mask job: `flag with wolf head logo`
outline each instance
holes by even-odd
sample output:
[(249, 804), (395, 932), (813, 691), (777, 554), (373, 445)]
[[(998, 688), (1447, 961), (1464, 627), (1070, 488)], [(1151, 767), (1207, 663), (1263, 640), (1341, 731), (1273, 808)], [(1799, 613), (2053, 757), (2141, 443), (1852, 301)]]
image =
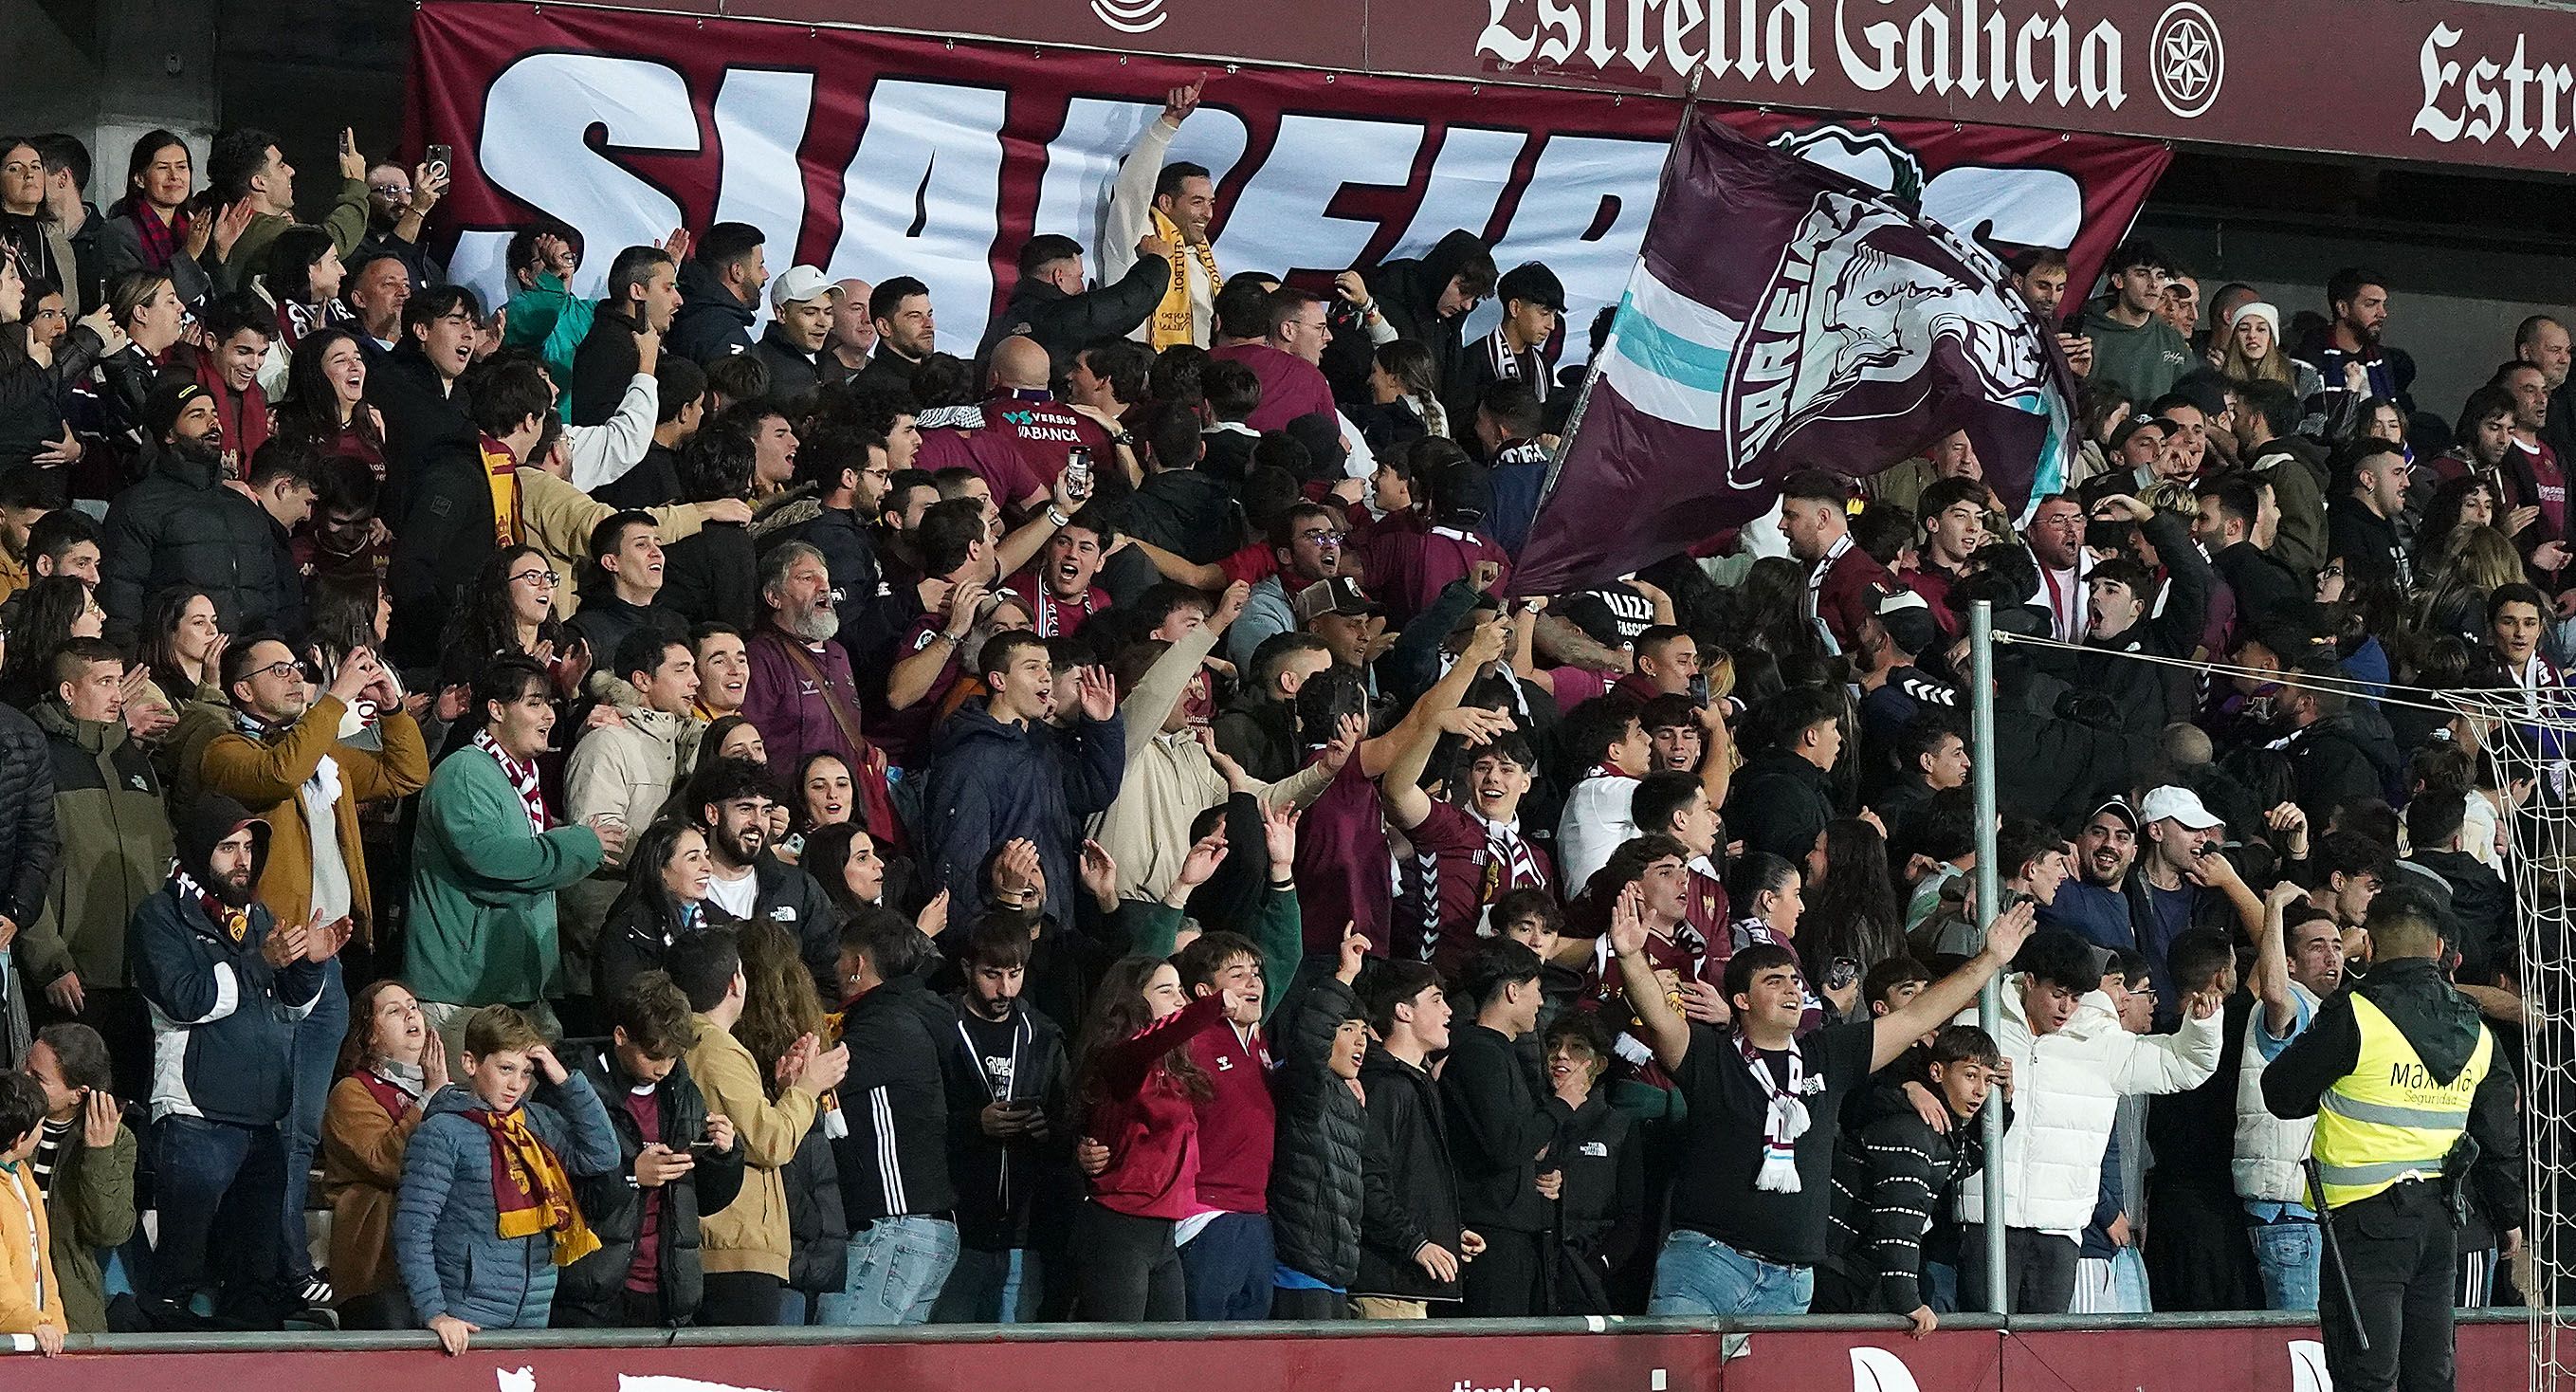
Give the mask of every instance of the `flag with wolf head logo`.
[(2012, 513), (2059, 487), (2075, 446), (2071, 380), (2050, 329), (2008, 284), (2008, 271), (1994, 253), (1883, 194), (1787, 152), (1755, 144), (1713, 119), (1697, 119), (1680, 135), (1630, 281), (1512, 578), (1517, 593), (1564, 593), (1663, 559), (1768, 511), (1786, 474), (1809, 467), (1862, 478), (1919, 453), (1950, 431), (1965, 429), (1997, 495)]

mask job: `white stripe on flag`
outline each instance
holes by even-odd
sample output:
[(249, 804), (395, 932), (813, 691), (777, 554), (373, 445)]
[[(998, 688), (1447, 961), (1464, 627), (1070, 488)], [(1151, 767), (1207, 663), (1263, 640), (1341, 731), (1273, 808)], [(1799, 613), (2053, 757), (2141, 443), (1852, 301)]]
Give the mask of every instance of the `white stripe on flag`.
[(1635, 269), (1606, 350), (1602, 374), (1633, 407), (1650, 416), (1687, 427), (1709, 430), (1722, 429), (1726, 366), (1743, 332), (1742, 324), (1719, 311), (1693, 300), (1659, 281), (1641, 261)]

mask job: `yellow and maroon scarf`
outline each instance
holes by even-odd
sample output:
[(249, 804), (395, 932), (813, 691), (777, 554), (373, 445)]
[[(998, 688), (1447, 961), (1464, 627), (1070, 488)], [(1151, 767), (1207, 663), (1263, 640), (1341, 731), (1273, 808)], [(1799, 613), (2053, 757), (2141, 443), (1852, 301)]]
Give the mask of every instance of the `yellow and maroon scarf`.
[(569, 1177), (556, 1154), (527, 1125), (524, 1106), (499, 1115), (484, 1107), (466, 1112), (489, 1133), (498, 1236), (507, 1240), (552, 1233), (554, 1239), (551, 1263), (558, 1268), (568, 1265), (602, 1246), (581, 1215)]
[(519, 543), (522, 538), (521, 503), (519, 486), (516, 480), (518, 462), (508, 449), (487, 435), (480, 442), (481, 458), (488, 475), (493, 507), (496, 543), (505, 548)]

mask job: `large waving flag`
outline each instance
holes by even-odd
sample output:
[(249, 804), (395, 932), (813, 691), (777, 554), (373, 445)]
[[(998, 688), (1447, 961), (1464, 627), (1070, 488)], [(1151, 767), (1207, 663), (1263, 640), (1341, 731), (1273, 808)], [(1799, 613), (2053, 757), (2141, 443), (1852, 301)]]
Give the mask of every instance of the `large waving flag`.
[(1690, 119), (1677, 139), (1635, 269), (1511, 579), (1518, 594), (1562, 594), (1665, 558), (1768, 511), (1786, 474), (1810, 466), (1861, 478), (1913, 455), (1952, 430), (1967, 429), (1989, 481), (2011, 511), (2058, 488), (2076, 447), (2071, 380), (2050, 329), (2011, 288), (1997, 256), (1879, 192), (1792, 154), (1754, 143), (1713, 119)]

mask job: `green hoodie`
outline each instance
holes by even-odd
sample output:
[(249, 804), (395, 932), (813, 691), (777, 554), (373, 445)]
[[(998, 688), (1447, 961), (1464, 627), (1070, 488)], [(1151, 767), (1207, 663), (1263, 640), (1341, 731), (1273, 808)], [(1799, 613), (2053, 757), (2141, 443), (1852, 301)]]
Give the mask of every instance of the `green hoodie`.
[(559, 964), (555, 893), (598, 869), (604, 854), (595, 832), (586, 825), (561, 826), (535, 835), (516, 789), (490, 754), (468, 746), (439, 762), (420, 801), (414, 841), (405, 979), (422, 1001), (473, 1007), (534, 1002), (555, 995)]

